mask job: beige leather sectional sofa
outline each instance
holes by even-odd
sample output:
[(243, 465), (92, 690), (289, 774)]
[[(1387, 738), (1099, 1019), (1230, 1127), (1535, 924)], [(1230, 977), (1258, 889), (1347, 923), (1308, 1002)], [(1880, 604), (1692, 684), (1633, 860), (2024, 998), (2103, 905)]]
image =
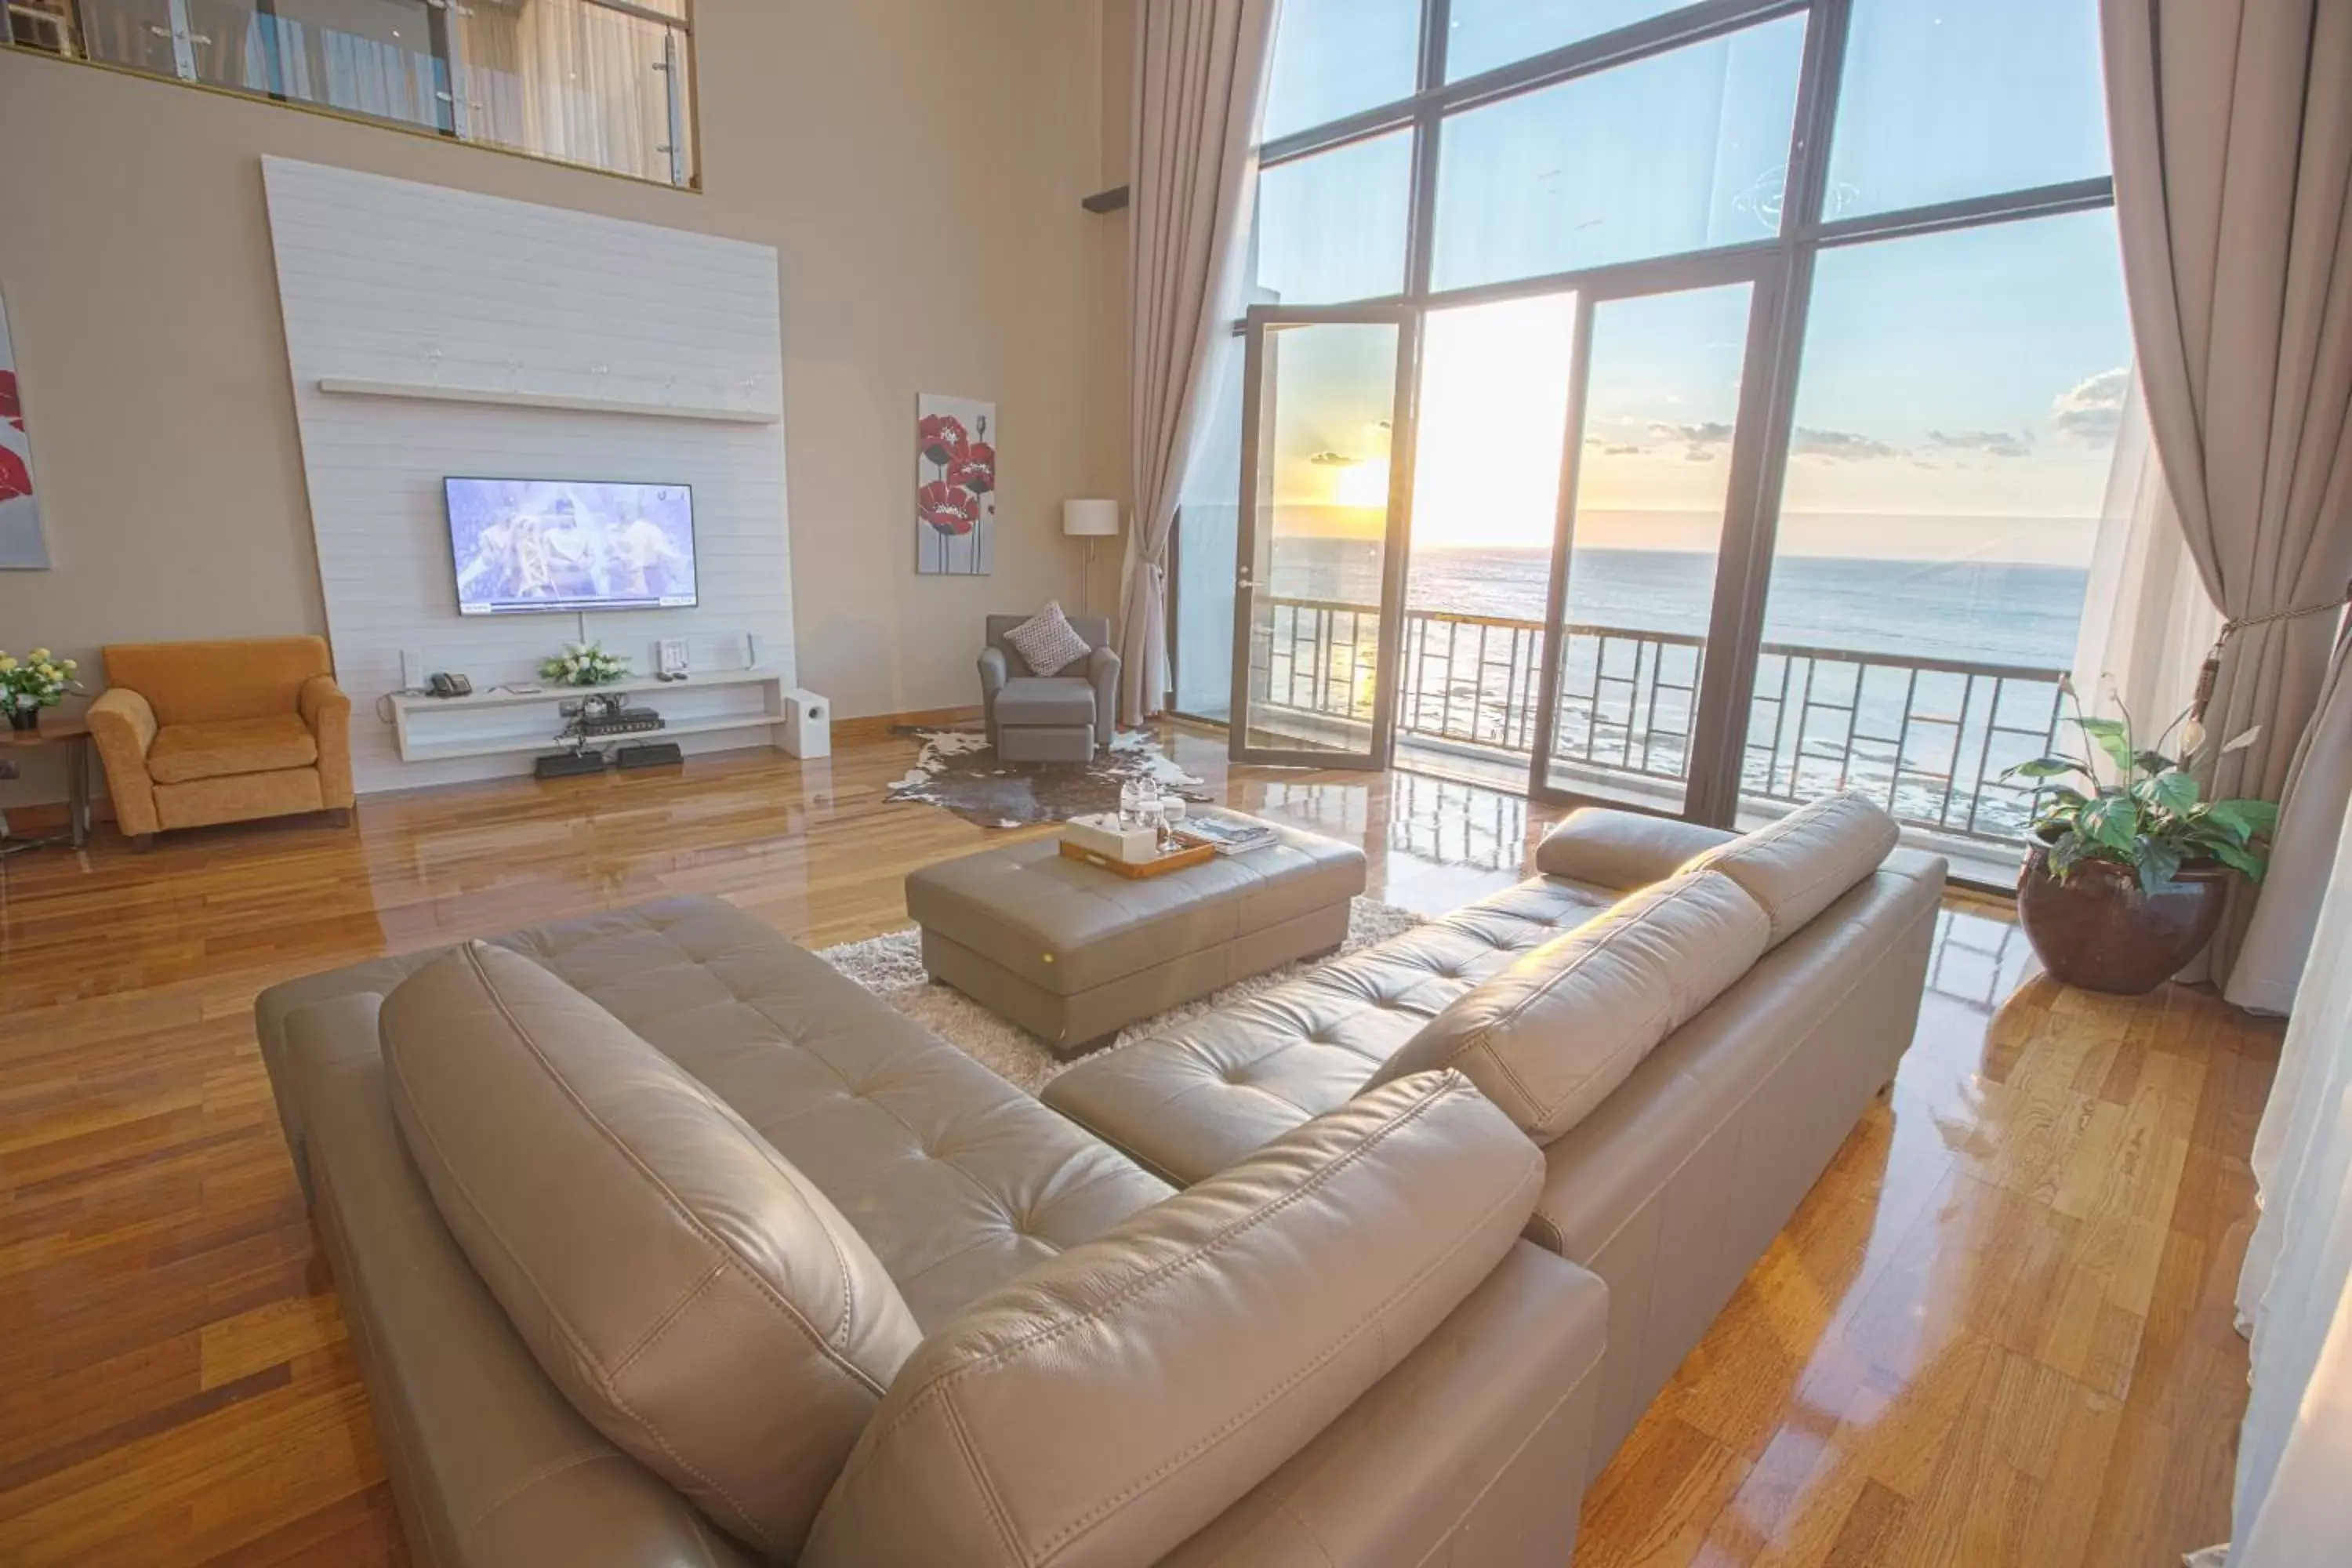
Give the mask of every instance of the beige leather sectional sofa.
[(1562, 1563), (1572, 1550), (1580, 1490), (1827, 1160), (1909, 1038), (1942, 864), (1887, 849), (1892, 824), (1844, 802), (1721, 852), (1722, 835), (1609, 813), (1581, 813), (1545, 842), (1532, 882), (1292, 984), (1065, 1074), (1042, 1105), (725, 903), (679, 899), (312, 977), (264, 994), (257, 1022), (291, 1148), (325, 1234), (415, 1557), (446, 1564), (929, 1563)]

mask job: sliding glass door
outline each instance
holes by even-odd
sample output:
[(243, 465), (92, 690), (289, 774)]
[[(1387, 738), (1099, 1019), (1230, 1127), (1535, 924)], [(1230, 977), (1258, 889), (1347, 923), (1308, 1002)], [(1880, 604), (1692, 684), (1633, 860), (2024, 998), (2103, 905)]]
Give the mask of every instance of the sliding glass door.
[(1735, 496), (1751, 502), (1755, 429), (1741, 418), (1741, 390), (1751, 352), (1752, 281), (1591, 300), (1573, 384), (1574, 395), (1547, 616), (1548, 658), (1528, 789), (1538, 799), (1605, 802), (1673, 815), (1685, 813), (1696, 751), (1712, 740), (1697, 731), (1698, 702), (1719, 583), (1719, 559)]
[(1412, 451), (1410, 395), (1418, 334), (1414, 314), (1392, 310), (1342, 310), (1292, 315), (1253, 310), (1246, 332), (1242, 417), (1242, 499), (1237, 534), (1230, 751), (1237, 761), (1370, 769), (1387, 764), (1393, 718), (1409, 490), (1407, 455)]
[[(1545, 801), (1601, 801), (1727, 826), (1763, 818), (1832, 788), (1864, 787), (1935, 847), (2016, 858), (2025, 807), (1998, 783), (2002, 763), (2035, 747), (2079, 620), (2081, 563), (2128, 371), (2093, 0), (1618, 0), (1578, 6), (1484, 0), (1296, 0), (1277, 33), (1248, 253), (1245, 404), (1195, 464), (1244, 514), (1237, 538), (1191, 483), (1177, 550), (1181, 708), (1231, 721), (1235, 756), (1399, 765), (1517, 782)], [(1226, 560), (1237, 564), (1230, 629), (1203, 600)]]

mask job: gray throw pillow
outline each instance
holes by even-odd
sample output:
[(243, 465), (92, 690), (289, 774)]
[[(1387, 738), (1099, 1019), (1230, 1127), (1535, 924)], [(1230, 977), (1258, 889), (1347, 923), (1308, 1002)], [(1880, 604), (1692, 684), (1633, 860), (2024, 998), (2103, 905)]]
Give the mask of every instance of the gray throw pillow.
[(1042, 611), (1004, 635), (1004, 639), (1017, 652), (1034, 676), (1051, 677), (1088, 656), (1092, 647), (1074, 630), (1057, 602), (1049, 602)]

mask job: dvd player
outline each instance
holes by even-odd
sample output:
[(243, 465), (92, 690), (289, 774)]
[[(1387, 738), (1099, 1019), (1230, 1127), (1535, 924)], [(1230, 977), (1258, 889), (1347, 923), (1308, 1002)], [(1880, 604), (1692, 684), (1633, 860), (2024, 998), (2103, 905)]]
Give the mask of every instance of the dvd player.
[(666, 722), (657, 710), (646, 708), (626, 709), (608, 717), (591, 717), (583, 715), (576, 721), (577, 731), (583, 737), (597, 738), (646, 732), (664, 729)]

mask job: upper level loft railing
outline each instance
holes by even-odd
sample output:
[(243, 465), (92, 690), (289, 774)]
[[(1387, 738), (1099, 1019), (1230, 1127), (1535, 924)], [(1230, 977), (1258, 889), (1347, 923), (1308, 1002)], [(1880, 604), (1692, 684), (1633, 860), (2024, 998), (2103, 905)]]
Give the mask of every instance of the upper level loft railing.
[(697, 186), (692, 20), (688, 0), (535, 0), (527, 7), (488, 0), (0, 0), (0, 47), (91, 64), (678, 187)]
[[(2048, 752), (2057, 727), (2059, 670), (1769, 642), (1762, 646), (1742, 773), (1744, 795), (1755, 802), (1789, 805), (1843, 788), (1865, 790), (1907, 825), (1937, 834), (2003, 846), (2021, 843), (2032, 809), (2032, 792), (1999, 782), (2008, 764)], [(1637, 790), (1645, 781), (1678, 792), (1689, 763), (1705, 639), (1694, 636), (1578, 624), (1568, 626), (1549, 770), (1567, 788), (1578, 778)], [(1409, 609), (1402, 630), (1399, 738), (1527, 764), (1535, 744), (1546, 636), (1541, 622)], [(1280, 596), (1261, 602), (1270, 616), (1252, 641), (1252, 682), (1262, 713), (1343, 724), (1370, 724), (1379, 610), (1371, 605)]]

